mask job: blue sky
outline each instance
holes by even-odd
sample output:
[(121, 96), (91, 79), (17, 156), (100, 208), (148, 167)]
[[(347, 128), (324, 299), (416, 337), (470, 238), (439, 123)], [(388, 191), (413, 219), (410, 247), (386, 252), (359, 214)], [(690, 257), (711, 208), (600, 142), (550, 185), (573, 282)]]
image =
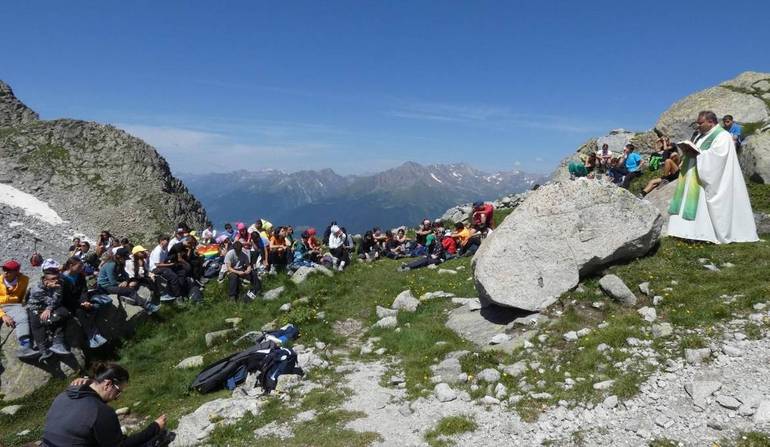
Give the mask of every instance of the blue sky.
[(620, 127), (641, 131), (652, 127), (659, 114), (677, 99), (748, 70), (770, 71), (770, 30), (764, 18), (770, 16), (770, 2), (536, 1), (304, 1), (282, 2), (242, 1), (69, 1), (8, 2), (2, 9), (0, 78), (11, 84), (17, 95), (46, 119), (69, 117), (116, 124), (154, 144), (178, 173), (273, 168), (288, 170), (332, 168), (341, 173), (372, 172), (411, 160), (423, 163), (466, 162), (487, 170), (518, 169), (548, 173), (559, 160), (589, 137)]

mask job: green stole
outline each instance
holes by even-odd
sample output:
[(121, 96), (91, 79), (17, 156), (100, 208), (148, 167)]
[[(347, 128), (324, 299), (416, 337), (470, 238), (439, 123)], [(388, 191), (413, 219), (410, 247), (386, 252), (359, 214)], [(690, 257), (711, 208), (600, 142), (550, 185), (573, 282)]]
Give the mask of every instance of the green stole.
[[(677, 187), (668, 210), (669, 214), (676, 215), (682, 210), (682, 218), (689, 221), (695, 220), (699, 201), (700, 191), (699, 179), (697, 169), (697, 164), (695, 158), (688, 155), (684, 155), (682, 167), (679, 174)], [(725, 130), (717, 125), (717, 129), (712, 132), (703, 142), (700, 148), (702, 152), (708, 150), (716, 137)], [(686, 184), (687, 186), (687, 194), (685, 198), (684, 194)], [(684, 209), (682, 209), (683, 198), (684, 200)]]

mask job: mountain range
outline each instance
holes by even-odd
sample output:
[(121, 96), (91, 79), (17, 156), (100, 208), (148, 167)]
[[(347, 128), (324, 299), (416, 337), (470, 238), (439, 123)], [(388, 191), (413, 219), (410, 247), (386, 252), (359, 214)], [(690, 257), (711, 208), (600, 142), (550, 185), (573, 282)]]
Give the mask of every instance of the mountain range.
[(413, 162), (407, 162), (397, 167), (369, 175), (340, 175), (329, 169), (301, 171), (288, 173), (277, 170), (237, 171), (229, 173), (180, 174), (187, 186), (204, 205), (209, 216), (218, 228), (225, 222), (251, 221), (258, 217), (282, 224), (291, 224), (298, 228), (309, 227), (323, 228), (334, 219), (351, 231), (359, 232), (374, 226), (388, 228), (404, 224), (415, 224), (424, 218), (440, 216), (449, 206), (462, 202), (493, 199), (505, 194), (520, 192), (543, 180), (543, 176), (514, 170), (489, 173), (474, 168), (466, 164), (443, 164), (423, 165)]

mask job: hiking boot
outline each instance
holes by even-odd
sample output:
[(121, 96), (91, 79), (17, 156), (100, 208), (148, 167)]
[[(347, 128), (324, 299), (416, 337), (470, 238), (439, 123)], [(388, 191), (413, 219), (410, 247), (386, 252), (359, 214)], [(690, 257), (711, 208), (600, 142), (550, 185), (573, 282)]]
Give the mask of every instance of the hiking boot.
[(252, 301), (256, 300), (258, 296), (256, 293), (250, 290), (246, 292), (246, 296)]
[(40, 352), (34, 349), (29, 345), (23, 345), (17, 350), (16, 354), (17, 358), (21, 359), (25, 359), (34, 357), (40, 354)]
[(52, 345), (49, 349), (52, 353), (59, 355), (68, 355), (72, 352), (65, 346), (64, 342), (63, 337), (54, 338)]
[(160, 307), (160, 305), (158, 304), (154, 304), (150, 303), (146, 305), (145, 310), (148, 315), (151, 315), (159, 311)]
[(160, 302), (168, 302), (176, 300), (176, 299), (177, 298), (167, 294), (165, 294), (160, 297)]
[(96, 333), (89, 341), (89, 345), (91, 349), (95, 349), (100, 347), (106, 343), (107, 343), (107, 339), (102, 336), (103, 335)]

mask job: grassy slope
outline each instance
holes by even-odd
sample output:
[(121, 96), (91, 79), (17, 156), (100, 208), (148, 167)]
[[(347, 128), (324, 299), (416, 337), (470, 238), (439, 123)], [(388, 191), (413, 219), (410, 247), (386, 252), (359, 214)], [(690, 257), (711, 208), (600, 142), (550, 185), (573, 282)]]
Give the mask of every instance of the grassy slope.
[[(236, 348), (227, 342), (206, 350), (203, 333), (228, 327), (223, 319), (235, 316), (243, 318), (242, 329), (251, 331), (276, 318), (279, 322), (292, 321), (302, 327), (304, 345), (319, 340), (336, 347), (347, 343), (332, 332), (330, 323), (348, 318), (362, 320), (367, 328), (376, 321), (374, 305), (389, 306), (396, 295), (408, 287), (416, 295), (441, 289), (462, 296), (475, 296), (468, 258), (448, 262), (444, 268), (461, 268), (458, 275), (439, 275), (436, 270), (424, 269), (406, 273), (395, 272), (398, 262), (385, 260), (372, 264), (354, 264), (346, 273), (330, 279), (319, 275), (296, 287), (284, 277), (268, 279), (266, 290), (284, 283), (288, 289), (278, 301), (236, 305), (225, 300), (221, 284), (209, 285), (203, 306), (177, 309), (167, 305), (158, 318), (143, 325), (136, 336), (118, 351), (116, 360), (127, 366), (132, 375), (131, 384), (115, 406), (132, 406), (132, 414), (154, 418), (159, 413), (168, 413), (173, 428), (181, 415), (189, 413), (203, 402), (228, 395), (225, 391), (202, 396), (186, 390), (197, 370), (176, 370), (172, 366), (190, 355), (205, 353), (206, 363), (224, 356)], [(516, 351), (512, 355), (476, 353), (464, 360), (464, 368), (471, 376), (486, 367), (512, 363), (518, 360), (539, 361), (543, 372), (530, 371), (525, 374), (525, 382), (552, 394), (552, 398), (538, 401), (524, 398), (516, 408), (523, 417), (533, 417), (546, 406), (559, 400), (580, 401), (602, 399), (589, 386), (595, 381), (611, 378), (617, 380), (612, 391), (622, 397), (632, 395), (651, 368), (641, 366), (627, 371), (613, 367), (628, 355), (616, 349), (611, 355), (611, 361), (596, 354), (596, 345), (603, 343), (619, 348), (631, 336), (644, 340), (650, 338), (637, 312), (608, 303), (603, 310), (592, 309), (590, 302), (603, 298), (596, 294), (596, 277), (584, 280), (584, 293), (566, 293), (551, 312), (555, 325), (542, 331), (548, 338), (532, 352)], [(699, 345), (713, 323), (750, 311), (752, 304), (765, 301), (770, 291), (765, 278), (770, 258), (770, 246), (766, 243), (720, 246), (687, 243), (666, 238), (654, 255), (610, 269), (632, 286), (648, 280), (653, 290), (666, 298), (657, 309), (660, 320), (673, 322), (676, 329), (706, 328), (704, 336), (684, 337), (666, 345), (657, 341), (654, 345), (661, 357), (680, 355), (682, 346)], [(439, 300), (422, 305), (416, 314), (399, 314), (400, 333), (379, 329), (370, 333), (384, 337), (381, 344), (400, 359), (410, 396), (426, 394), (431, 390), (429, 366), (451, 351), (463, 348), (478, 351), (443, 326), (450, 303)], [(340, 424), (356, 416), (337, 410), (337, 404), (346, 391), (332, 386), (325, 393), (313, 393), (303, 398), (303, 408), (318, 410), (319, 417), (309, 426), (313, 430), (301, 430), (289, 444), (301, 445), (314, 438), (318, 445), (365, 445), (374, 435), (340, 431)], [(15, 417), (0, 415), (0, 444), (14, 445), (39, 439), (46, 410), (52, 399), (66, 384), (53, 379), (46, 387), (17, 402), (25, 406)], [(216, 443), (249, 444), (252, 429), (293, 412), (274, 399), (267, 404), (273, 410), (214, 433)], [(595, 332), (576, 343), (566, 344), (561, 337), (564, 331), (592, 327)], [(288, 315), (277, 312), (280, 305), (306, 295), (311, 298), (309, 305), (295, 306)], [(707, 258), (718, 265), (729, 262), (736, 266), (712, 273), (701, 266), (698, 258)], [(567, 391), (560, 386), (567, 375), (589, 379)], [(503, 381), (515, 395), (523, 382), (504, 375)], [(721, 295), (738, 293), (745, 296), (730, 304), (724, 304)], [(753, 188), (752, 197), (767, 192), (767, 187)], [(15, 434), (29, 428), (32, 433), (20, 438)], [(605, 320), (609, 326), (598, 331), (596, 324)], [(320, 310), (327, 316), (320, 322), (316, 317)], [(332, 373), (320, 370), (316, 378)], [(648, 304), (644, 297), (638, 306)]]

